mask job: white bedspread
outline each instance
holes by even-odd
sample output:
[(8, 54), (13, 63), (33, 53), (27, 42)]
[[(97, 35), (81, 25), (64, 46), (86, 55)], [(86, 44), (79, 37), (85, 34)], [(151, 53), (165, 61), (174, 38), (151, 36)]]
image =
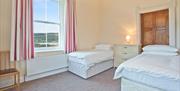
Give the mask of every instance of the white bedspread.
[(98, 63), (111, 59), (113, 59), (113, 51), (109, 50), (94, 50), (90, 51), (80, 51), (74, 52), (69, 54), (70, 57), (72, 57), (80, 59), (82, 59), (77, 62), (79, 63), (86, 64), (87, 65), (91, 65), (97, 63)]
[(125, 70), (136, 72), (143, 72), (148, 75), (155, 77), (164, 77), (169, 78), (175, 80), (179, 80), (180, 82), (180, 56), (168, 56), (156, 55), (144, 54), (140, 54), (140, 55), (125, 62), (118, 67), (115, 73), (114, 78), (115, 79), (121, 78), (122, 76), (121, 72), (125, 69)]

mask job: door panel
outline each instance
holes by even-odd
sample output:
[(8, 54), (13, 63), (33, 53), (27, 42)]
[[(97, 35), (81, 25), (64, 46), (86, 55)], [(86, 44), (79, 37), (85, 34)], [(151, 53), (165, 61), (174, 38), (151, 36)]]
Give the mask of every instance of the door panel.
[(143, 27), (146, 28), (153, 28), (154, 24), (153, 26), (153, 14), (151, 13), (147, 13), (149, 14), (144, 14), (143, 17)]
[(142, 26), (141, 26), (143, 30), (144, 31), (140, 31), (142, 32), (142, 37), (141, 35), (142, 39), (142, 42), (143, 46), (146, 45), (152, 44), (154, 41), (154, 37), (151, 36), (155, 34), (153, 30), (154, 26), (154, 19), (153, 21), (154, 18), (153, 13), (146, 13), (148, 14), (144, 14), (140, 17), (142, 17), (141, 23), (142, 21)]
[(154, 37), (151, 36), (155, 34), (154, 33), (153, 31), (147, 31), (145, 32), (144, 33), (144, 37), (143, 44), (146, 45), (152, 44), (154, 41)]
[[(168, 45), (169, 43), (169, 35), (167, 31), (168, 30), (164, 30), (161, 29), (161, 30), (158, 31), (157, 29), (156, 34), (155, 38), (156, 36), (155, 43), (156, 44), (161, 44)], [(160, 37), (160, 35), (161, 35), (161, 36)]]
[(168, 17), (169, 13), (168, 15), (168, 10), (165, 10), (157, 12), (154, 13), (156, 20), (155, 18), (156, 23), (155, 21), (156, 25), (155, 23), (156, 27), (162, 27), (160, 28), (168, 26), (169, 24), (168, 25), (169, 21), (169, 17), (168, 19), (169, 15)]
[(141, 40), (142, 46), (150, 45), (155, 44), (159, 44), (168, 45), (169, 43), (169, 10), (162, 10), (160, 11), (153, 12), (147, 13), (145, 13), (141, 15)]

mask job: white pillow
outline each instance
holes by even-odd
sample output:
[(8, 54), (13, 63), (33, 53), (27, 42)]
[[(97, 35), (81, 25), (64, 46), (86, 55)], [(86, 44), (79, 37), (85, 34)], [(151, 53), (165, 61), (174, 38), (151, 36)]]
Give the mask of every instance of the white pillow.
[(149, 46), (145, 46), (143, 49), (143, 51), (154, 51), (167, 52), (178, 52), (178, 49), (177, 48), (166, 45), (147, 45)]
[(149, 54), (158, 55), (171, 56), (177, 56), (179, 54), (175, 52), (163, 52), (151, 51), (144, 51), (146, 52), (142, 52), (142, 54)]
[(99, 44), (97, 45), (96, 45), (95, 49), (98, 50), (112, 50), (113, 45), (107, 44)]

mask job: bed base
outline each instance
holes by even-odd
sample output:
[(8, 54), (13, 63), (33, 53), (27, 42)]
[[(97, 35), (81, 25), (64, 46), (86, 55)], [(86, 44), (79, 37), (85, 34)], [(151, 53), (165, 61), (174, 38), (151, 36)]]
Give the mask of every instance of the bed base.
[(153, 87), (143, 84), (129, 80), (125, 78), (121, 78), (121, 91), (166, 91), (164, 90), (163, 90)]
[(84, 65), (79, 63), (77, 63), (73, 61), (69, 61), (69, 66), (68, 70), (73, 73), (85, 79), (89, 79), (88, 78), (98, 74), (109, 69), (113, 67), (113, 59), (109, 60), (108, 60), (104, 62), (98, 63), (87, 69), (88, 68)]

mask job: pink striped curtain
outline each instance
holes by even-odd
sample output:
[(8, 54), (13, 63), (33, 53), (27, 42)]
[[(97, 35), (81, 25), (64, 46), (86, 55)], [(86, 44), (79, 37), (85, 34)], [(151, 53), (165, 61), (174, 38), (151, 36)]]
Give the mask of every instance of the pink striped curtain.
[(12, 24), (11, 47), (11, 60), (18, 60), (16, 61), (23, 60), (28, 60), (34, 58), (34, 47), (33, 30), (33, 0), (12, 0), (13, 4), (12, 2)]
[(68, 53), (75, 51), (76, 51), (76, 1), (74, 0), (67, 0), (67, 6), (66, 17), (66, 21), (65, 23), (66, 27), (65, 31), (66, 29), (66, 39), (65, 52)]

